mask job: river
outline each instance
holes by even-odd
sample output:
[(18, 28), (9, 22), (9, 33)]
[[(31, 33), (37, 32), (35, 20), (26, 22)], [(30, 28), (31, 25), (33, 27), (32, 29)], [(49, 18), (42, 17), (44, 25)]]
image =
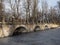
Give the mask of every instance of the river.
[(56, 28), (58, 29), (53, 29), (42, 31), (36, 32), (32, 32), (27, 34), (23, 34), (16, 36), (9, 37), (0, 39), (0, 45), (60, 45), (60, 28)]

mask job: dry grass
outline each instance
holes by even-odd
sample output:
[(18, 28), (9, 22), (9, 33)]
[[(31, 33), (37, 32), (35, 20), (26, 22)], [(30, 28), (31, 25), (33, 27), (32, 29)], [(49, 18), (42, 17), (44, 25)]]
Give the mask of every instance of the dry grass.
[(46, 27), (45, 26), (47, 25), (49, 29), (59, 27), (59, 25), (55, 24), (40, 24), (40, 27), (43, 31)]

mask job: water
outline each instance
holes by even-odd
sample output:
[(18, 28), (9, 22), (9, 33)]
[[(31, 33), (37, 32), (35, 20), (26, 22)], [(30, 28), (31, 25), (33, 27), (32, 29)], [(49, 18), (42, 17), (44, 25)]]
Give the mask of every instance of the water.
[(49, 30), (36, 32), (32, 33), (24, 34), (17, 36), (9, 37), (0, 39), (0, 45), (60, 45), (60, 29), (59, 28), (57, 29)]

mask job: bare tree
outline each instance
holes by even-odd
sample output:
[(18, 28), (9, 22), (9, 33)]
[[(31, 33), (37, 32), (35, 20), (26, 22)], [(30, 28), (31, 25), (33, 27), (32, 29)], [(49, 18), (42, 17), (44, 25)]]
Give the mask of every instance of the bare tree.
[(4, 12), (3, 14), (4, 10), (2, 9), (4, 9), (3, 5), (4, 6), (3, 4), (4, 0), (0, 0), (0, 22), (4, 23), (3, 22), (5, 21)]
[(49, 16), (51, 24), (52, 23), (56, 23), (57, 20), (56, 9), (52, 7), (50, 9), (50, 16)]
[(60, 1), (58, 1), (58, 4), (60, 10)]
[(30, 13), (30, 12), (31, 0), (26, 0), (26, 23), (29, 23)]
[(20, 8), (19, 10), (20, 4), (20, 0), (15, 0), (16, 9), (17, 15), (15, 16), (19, 17), (19, 12)]
[(42, 18), (44, 24), (45, 21), (46, 22), (48, 22), (48, 5), (46, 0), (42, 0), (42, 16), (43, 20)]
[(33, 7), (32, 11), (33, 21), (33, 25), (34, 23), (36, 20), (35, 20), (37, 16), (37, 12), (38, 0), (33, 0)]
[(2, 22), (2, 16), (3, 18), (2, 13), (3, 6), (2, 2), (4, 1), (0, 0), (0, 22)]
[(20, 4), (20, 0), (16, 0), (12, 1), (13, 0), (8, 0), (9, 6), (11, 9), (12, 13), (16, 13), (16, 16), (20, 15), (19, 14), (19, 10)]
[[(8, 2), (10, 6), (8, 6), (12, 9), (11, 10), (12, 15), (11, 13), (12, 19), (13, 22), (17, 22), (19, 17), (20, 17), (19, 11), (20, 9), (19, 10), (20, 4), (20, 0), (14, 0), (14, 4), (12, 1), (13, 0), (8, 0)], [(13, 20), (13, 18), (14, 18), (14, 19)]]
[(58, 12), (59, 17), (58, 15), (58, 21), (60, 24), (60, 1), (58, 1), (58, 9), (59, 7)]
[(60, 1), (58, 1), (58, 7), (59, 9), (58, 12), (60, 16)]
[[(38, 7), (38, 0), (23, 0), (25, 1), (23, 5), (25, 10), (26, 16), (26, 23), (28, 23), (28, 24), (33, 22), (34, 24), (35, 20), (36, 19), (37, 19), (37, 15)], [(37, 20), (36, 20), (36, 21), (37, 21)]]
[(5, 18), (3, 14), (3, 1), (5, 0), (0, 0), (0, 27), (2, 30), (2, 35), (4, 35), (4, 32), (2, 28), (3, 28), (3, 23), (4, 25)]

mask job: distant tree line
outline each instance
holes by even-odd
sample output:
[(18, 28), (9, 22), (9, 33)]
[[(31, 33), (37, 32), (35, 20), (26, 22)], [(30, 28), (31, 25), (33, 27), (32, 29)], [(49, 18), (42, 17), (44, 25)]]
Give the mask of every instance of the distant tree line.
[[(9, 23), (13, 24), (11, 23), (16, 24), (14, 23), (19, 24), (17, 23), (24, 24), (35, 24), (42, 23), (40, 24), (47, 23), (51, 23), (60, 24), (60, 1), (57, 2), (58, 6), (57, 4), (57, 8), (56, 6), (54, 7), (50, 7), (49, 9), (49, 6), (46, 0), (43, 0), (42, 3), (41, 9), (37, 6), (41, 6), (38, 4), (40, 3), (39, 0), (13, 0), (15, 1), (11, 0), (0, 0), (0, 22), (3, 22), (5, 19), (5, 22)], [(5, 9), (4, 5), (5, 7), (4, 2), (7, 2), (9, 6), (9, 10), (8, 8), (6, 12), (6, 7)], [(7, 4), (6, 3), (6, 5), (7, 5)]]

